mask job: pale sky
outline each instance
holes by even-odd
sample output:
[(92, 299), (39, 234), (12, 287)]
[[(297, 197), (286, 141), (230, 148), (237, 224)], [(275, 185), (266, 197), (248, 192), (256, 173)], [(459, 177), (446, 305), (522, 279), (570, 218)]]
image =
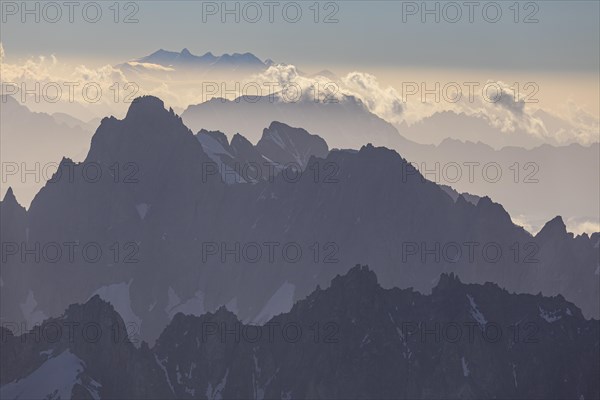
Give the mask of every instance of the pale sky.
[[(579, 72), (599, 72), (600, 10), (598, 1), (550, 1), (522, 2), (515, 8), (514, 1), (474, 2), (470, 24), (470, 9), (462, 2), (448, 2), (354, 1), (320, 2), (317, 17), (313, 1), (276, 2), (269, 8), (264, 1), (238, 3), (240, 23), (234, 22), (235, 14), (225, 15), (226, 23), (221, 22), (223, 2), (181, 1), (149, 1), (121, 2), (116, 24), (114, 1), (99, 2), (102, 14), (97, 23), (86, 22), (83, 17), (83, 1), (73, 12), (74, 23), (69, 23), (69, 9), (61, 5), (62, 16), (52, 23), (57, 11), (50, 7), (44, 10), (39, 2), (18, 2), (2, 1), (2, 17), (1, 40), (7, 54), (17, 58), (52, 53), (64, 59), (72, 57), (94, 59), (115, 63), (145, 55), (161, 48), (179, 51), (186, 46), (194, 54), (212, 53), (251, 52), (263, 59), (268, 58), (297, 65), (310, 65), (367, 67), (436, 67), (453, 68)], [(434, 14), (426, 15), (426, 23), (421, 22), (422, 3), (429, 9), (435, 9), (437, 3), (440, 22), (436, 23)], [(34, 14), (24, 16), (22, 3), (33, 9), (38, 3), (40, 22), (36, 23)], [(87, 7), (87, 16), (92, 21), (95, 16), (95, 7)], [(297, 3), (303, 13), (296, 23), (286, 22), (296, 19)], [(122, 23), (128, 15), (138, 23)], [(327, 16), (338, 23), (323, 23)], [(268, 22), (271, 9), (274, 23)], [(497, 4), (502, 13), (497, 19)], [(236, 2), (228, 2), (230, 8), (234, 8)], [(524, 20), (538, 20), (525, 24)], [(262, 15), (257, 17), (257, 7)]]
[(268, 58), (293, 65), (308, 73), (328, 69), (339, 75), (360, 71), (376, 75), (383, 86), (390, 85), (399, 90), (404, 81), (432, 82), (501, 81), (508, 84), (534, 82), (539, 85), (540, 107), (560, 113), (568, 102), (574, 102), (597, 118), (599, 113), (600, 27), (600, 1), (507, 1), (489, 2), (321, 1), (286, 1), (226, 2), (186, 1), (142, 1), (117, 3), (113, 1), (79, 2), (71, 10), (62, 2), (46, 3), (1, 0), (2, 19), (0, 41), (5, 51), (4, 64), (23, 65), (32, 58), (55, 56), (62, 64), (95, 68), (109, 64), (113, 65), (147, 55), (161, 48), (178, 52), (187, 47), (193, 54), (251, 52), (263, 60)]

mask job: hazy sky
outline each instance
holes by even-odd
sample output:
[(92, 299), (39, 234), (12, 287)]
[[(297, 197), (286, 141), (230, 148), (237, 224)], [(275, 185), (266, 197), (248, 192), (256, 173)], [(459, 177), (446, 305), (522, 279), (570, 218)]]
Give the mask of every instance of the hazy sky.
[[(180, 112), (190, 105), (205, 101), (200, 90), (204, 74), (187, 81), (176, 74), (127, 77), (115, 65), (148, 55), (161, 48), (180, 52), (184, 47), (196, 55), (251, 52), (260, 58), (293, 65), (303, 72), (313, 73), (327, 68), (337, 74), (341, 92), (360, 98), (372, 112), (396, 125), (417, 122), (437, 112), (449, 111), (482, 118), (505, 133), (515, 131), (562, 143), (576, 142), (586, 144), (598, 141), (598, 124), (600, 105), (600, 1), (439, 1), (417, 2), (395, 1), (278, 1), (260, 0), (255, 2), (149, 1), (116, 1), (77, 2), (71, 11), (64, 0), (45, 2), (0, 0), (1, 19), (0, 42), (4, 51), (2, 73), (5, 82), (26, 82), (31, 89), (33, 82), (96, 82), (104, 89), (101, 102), (37, 102), (28, 97), (26, 104), (31, 110), (50, 113), (63, 112), (85, 121), (109, 115), (123, 116), (129, 105), (121, 96), (113, 102), (115, 83), (124, 96), (130, 80), (141, 87), (139, 94), (153, 93)], [(527, 105), (508, 96), (499, 104), (483, 101), (479, 93), (475, 101), (456, 103), (445, 101), (420, 101), (418, 96), (404, 103), (401, 89), (405, 83), (416, 82), (429, 88), (456, 82), (466, 91), (465, 82), (477, 82), (483, 86), (489, 80), (501, 83), (509, 95), (516, 86), (520, 96), (532, 94), (527, 85), (534, 83), (535, 101)], [(253, 78), (260, 82), (286, 82), (291, 66), (278, 65)], [(546, 129), (537, 118), (538, 108), (548, 113), (554, 126)], [(310, 86), (314, 77), (298, 74), (299, 80)]]
[[(31, 1), (26, 3), (30, 10), (39, 7), (40, 23), (35, 23), (35, 14), (23, 15), (23, 2), (2, 1), (2, 17), (1, 40), (7, 55), (11, 58), (53, 54), (62, 58), (93, 58), (114, 63), (142, 56), (160, 48), (179, 50), (186, 46), (193, 54), (235, 52), (252, 52), (261, 58), (301, 65), (329, 66), (333, 68), (340, 66), (406, 67), (534, 70), (539, 71), (597, 72), (599, 68), (600, 26), (599, 1), (554, 1), (520, 2), (516, 8), (513, 1), (473, 2), (473, 6), (466, 6), (464, 1), (447, 2), (356, 1), (318, 2), (319, 13), (315, 24), (315, 2), (271, 2), (271, 7), (264, 1), (237, 3), (239, 23), (234, 22), (235, 14), (225, 15), (226, 23), (222, 22), (223, 2), (179, 1), (149, 1), (121, 2), (116, 24), (114, 1), (99, 2), (102, 15), (96, 23), (85, 22), (82, 8), (89, 2), (80, 2), (73, 12), (74, 23), (69, 22), (68, 7), (60, 6), (62, 16), (58, 19), (55, 8)], [(436, 13), (425, 15), (426, 23), (421, 22), (423, 7), (434, 10), (437, 4), (440, 23), (435, 23)], [(96, 6), (86, 6), (88, 20), (95, 20)], [(122, 23), (131, 13), (138, 23)], [(300, 5), (302, 16), (296, 19), (296, 4)], [(327, 16), (339, 22), (323, 23)], [(227, 8), (234, 9), (236, 2), (228, 2)], [(270, 8), (274, 22), (269, 22)], [(497, 18), (498, 5), (502, 15)], [(539, 22), (524, 23), (526, 19)]]

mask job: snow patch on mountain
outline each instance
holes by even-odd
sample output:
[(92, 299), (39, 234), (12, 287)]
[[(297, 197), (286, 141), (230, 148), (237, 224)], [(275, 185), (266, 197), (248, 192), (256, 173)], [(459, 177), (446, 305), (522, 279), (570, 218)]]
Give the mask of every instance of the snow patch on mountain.
[(541, 307), (538, 306), (539, 311), (540, 313), (540, 317), (546, 321), (546, 322), (551, 323), (559, 320), (563, 317), (560, 315), (560, 311), (549, 311), (545, 310)]
[[(41, 399), (45, 398), (54, 399), (66, 399), (71, 398), (72, 389), (77, 384), (81, 382), (78, 378), (85, 368), (85, 363), (79, 358), (70, 352), (70, 350), (66, 350), (59, 355), (51, 358), (26, 377), (12, 382), (5, 385), (0, 388), (0, 398), (5, 399)], [(93, 398), (98, 399), (99, 397), (97, 391), (100, 384), (92, 380), (92, 387), (86, 387)]]
[(467, 377), (470, 375), (470, 371), (468, 367), (468, 363), (463, 356), (461, 359), (461, 361), (463, 373), (464, 376)]
[(232, 158), (234, 157), (225, 149), (221, 143), (209, 134), (200, 134), (196, 136), (198, 140), (201, 144), (204, 151), (213, 161), (220, 160), (220, 158), (214, 156), (226, 155)]
[(163, 360), (159, 360), (158, 356), (154, 353), (154, 357), (157, 364), (161, 369), (164, 373), (167, 382), (172, 392), (175, 393), (173, 386), (169, 377), (168, 371), (163, 363), (169, 360), (165, 359)]
[(470, 303), (471, 308), (470, 313), (471, 315), (479, 325), (482, 330), (484, 329), (487, 323), (487, 321), (483, 314), (478, 308), (473, 297), (469, 294), (467, 294), (467, 297)]
[(32, 328), (34, 326), (39, 324), (48, 318), (42, 311), (36, 309), (38, 304), (31, 289), (29, 290), (28, 295), (24, 303), (20, 303), (21, 310), (26, 321), (29, 327)]
[(229, 373), (229, 369), (227, 369), (225, 374), (222, 380), (216, 385), (214, 389), (213, 388), (211, 383), (209, 383), (208, 387), (205, 394), (208, 400), (222, 400), (222, 392), (225, 387), (227, 380), (228, 375)]
[(226, 156), (230, 158), (234, 158), (232, 154), (224, 148), (223, 144), (209, 134), (198, 134), (196, 137), (202, 146), (204, 151), (212, 161), (216, 163), (223, 181), (227, 184), (245, 183), (246, 181), (239, 175), (235, 169), (225, 164), (221, 157)]

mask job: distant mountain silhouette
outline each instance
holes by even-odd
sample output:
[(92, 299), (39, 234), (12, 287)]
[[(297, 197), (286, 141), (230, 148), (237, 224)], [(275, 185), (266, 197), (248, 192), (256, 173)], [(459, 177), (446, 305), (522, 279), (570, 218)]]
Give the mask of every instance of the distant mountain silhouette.
[[(370, 112), (360, 100), (350, 97), (338, 103), (316, 103), (312, 101), (286, 102), (274, 98), (264, 97), (257, 100), (242, 97), (232, 101), (216, 99), (188, 107), (182, 114), (183, 121), (195, 131), (202, 129), (219, 130), (229, 135), (240, 133), (254, 143), (258, 141), (263, 128), (274, 120), (294, 126), (299, 126), (323, 138), (331, 148), (358, 149), (369, 143), (394, 149), (424, 172), (427, 178), (460, 191), (481, 197), (488, 196), (500, 203), (514, 216), (534, 222), (544, 221), (561, 214), (568, 220), (577, 218), (597, 223), (600, 219), (597, 205), (600, 193), (596, 171), (600, 169), (600, 144), (585, 146), (577, 144), (556, 147), (545, 144), (528, 150), (520, 147), (507, 146), (497, 150), (487, 144), (451, 139), (447, 137), (470, 137), (467, 132), (453, 130), (456, 125), (447, 121), (456, 119), (464, 122), (460, 115), (448, 113), (433, 117), (422, 123), (428, 125), (436, 121), (436, 129), (425, 129), (436, 132), (441, 142), (438, 146), (419, 144), (408, 139), (391, 124)], [(474, 117), (468, 120), (473, 123), (472, 131), (477, 132), (487, 123)], [(414, 134), (418, 128), (418, 124), (408, 129), (409, 137), (417, 140)], [(497, 168), (501, 174), (499, 180), (494, 179)], [(573, 193), (587, 193), (587, 196), (574, 196)]]
[(200, 142), (206, 154), (218, 165), (223, 181), (229, 184), (255, 182), (259, 180), (270, 180), (275, 177), (275, 174), (286, 168), (294, 168), (298, 170), (304, 170), (311, 157), (325, 158), (329, 151), (327, 144), (323, 139), (300, 128), (293, 128), (275, 121), (269, 127), (264, 129), (262, 138), (255, 146), (240, 134), (235, 134), (229, 144), (226, 134), (218, 131), (209, 131), (202, 129), (196, 136)]
[(493, 126), (485, 116), (476, 116), (450, 111), (436, 113), (409, 126), (404, 122), (396, 126), (406, 137), (418, 143), (439, 145), (448, 137), (462, 141), (481, 142), (496, 149), (508, 146), (531, 148), (547, 143), (550, 138), (539, 138), (519, 129), (511, 133), (504, 132), (499, 128)]
[[(328, 103), (316, 103), (310, 100), (304, 100), (297, 102), (287, 102), (276, 97), (268, 96), (253, 98), (243, 96), (235, 100), (214, 98), (204, 103), (189, 106), (182, 114), (183, 121), (194, 130), (206, 129), (211, 130), (220, 130), (228, 134), (240, 133), (256, 144), (261, 137), (260, 132), (274, 120), (293, 126), (301, 127), (322, 137), (332, 148), (347, 148), (358, 149), (362, 146), (371, 143), (392, 147), (411, 143), (401, 137), (393, 126), (369, 111), (361, 101), (351, 96), (346, 97), (345, 101)], [(229, 118), (235, 112), (236, 118)]]
[[(241, 53), (225, 54), (216, 57), (210, 51), (201, 56), (193, 55), (188, 49), (184, 49), (180, 52), (174, 52), (161, 49), (151, 54), (137, 59), (130, 62), (123, 63), (116, 66), (127, 72), (149, 72), (142, 64), (153, 64), (173, 69), (180, 72), (211, 73), (230, 73), (234, 72), (247, 73), (255, 73), (262, 72), (272, 64), (272, 60), (262, 61), (251, 53)], [(168, 71), (164, 69), (161, 73)]]
[(22, 203), (28, 205), (45, 181), (44, 177), (49, 178), (63, 156), (81, 160), (85, 157), (93, 132), (96, 127), (84, 126), (85, 124), (70, 116), (57, 116), (33, 112), (20, 103), (13, 96), (0, 96), (0, 128), (2, 132), (2, 144), (0, 148), (0, 155), (3, 165), (3, 171), (12, 171), (13, 166), (16, 170), (5, 176), (6, 180), (1, 183), (2, 188), (0, 195), (4, 196), (5, 191), (11, 186)]

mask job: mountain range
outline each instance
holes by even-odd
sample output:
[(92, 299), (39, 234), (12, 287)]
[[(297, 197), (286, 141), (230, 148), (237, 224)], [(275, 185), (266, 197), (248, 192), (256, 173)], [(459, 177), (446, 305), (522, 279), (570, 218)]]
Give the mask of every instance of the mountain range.
[(600, 372), (599, 320), (585, 320), (577, 307), (560, 296), (550, 297), (511, 294), (494, 284), (465, 284), (452, 274), (442, 274), (429, 296), (410, 289), (382, 289), (375, 274), (366, 267), (356, 266), (343, 275), (335, 277), (326, 289), (317, 288), (310, 295), (294, 304), (290, 311), (273, 317), (264, 325), (247, 326), (225, 307), (199, 316), (177, 313), (152, 347), (141, 341), (110, 304), (95, 296), (83, 304), (70, 305), (60, 317), (48, 319), (31, 331), (15, 333), (2, 327), (0, 344), (0, 393), (3, 398), (205, 398), (209, 399), (320, 398), (332, 399), (497, 398), (597, 398), (600, 394), (597, 377)]
[[(597, 172), (600, 168), (600, 144), (557, 146), (545, 144), (528, 149), (509, 145), (498, 149), (484, 143), (450, 139), (463, 135), (462, 125), (450, 122), (455, 120), (464, 121), (464, 117), (453, 113), (424, 120), (422, 124), (430, 127), (425, 130), (437, 132), (438, 137), (445, 137), (438, 145), (420, 144), (403, 136), (394, 126), (371, 112), (360, 99), (350, 96), (336, 103), (318, 103), (308, 100), (288, 103), (275, 96), (258, 98), (241, 97), (235, 100), (215, 99), (188, 107), (181, 115), (186, 125), (195, 131), (202, 129), (219, 130), (231, 136), (239, 132), (254, 143), (258, 141), (263, 128), (274, 120), (303, 128), (322, 137), (331, 148), (358, 149), (369, 143), (395, 150), (412, 163), (429, 179), (439, 184), (451, 186), (457, 190), (482, 197), (487, 196), (500, 203), (517, 219), (535, 233), (541, 229), (544, 223), (558, 214), (564, 216), (569, 228), (579, 233), (583, 231), (571, 221), (579, 220), (588, 221), (596, 226), (600, 221), (597, 204), (600, 197), (600, 186), (597, 181)], [(412, 126), (407, 133), (413, 138), (418, 127)], [(586, 193), (578, 197), (573, 193)], [(480, 128), (486, 123), (478, 122)], [(230, 118), (234, 114), (239, 118)]]
[(409, 139), (418, 143), (439, 145), (448, 137), (465, 142), (481, 142), (497, 150), (507, 147), (519, 147), (530, 149), (546, 144), (560, 147), (571, 143), (560, 143), (558, 138), (567, 132), (576, 129), (568, 121), (539, 109), (531, 115), (542, 123), (548, 134), (544, 136), (536, 136), (519, 127), (514, 127), (512, 132), (503, 132), (501, 128), (494, 125), (489, 116), (485, 115), (469, 115), (463, 112), (446, 111), (437, 112), (410, 125), (405, 121), (395, 125), (399, 132)]
[(0, 149), (0, 156), (2, 160), (2, 192), (3, 196), (9, 186), (14, 187), (22, 201), (28, 205), (31, 200), (47, 179), (51, 177), (62, 157), (66, 156), (79, 161), (84, 160), (94, 129), (88, 125), (72, 117), (68, 116), (31, 112), (26, 106), (21, 104), (13, 96), (0, 96), (0, 129), (2, 133), (2, 145)]
[[(563, 296), (581, 308), (586, 317), (598, 317), (599, 234), (569, 235), (560, 216), (550, 220), (535, 237), (513, 223), (503, 207), (484, 196), (474, 204), (411, 172), (408, 162), (394, 150), (368, 145), (356, 150), (329, 150), (324, 139), (278, 122), (270, 123), (256, 147), (240, 135), (229, 143), (221, 133), (204, 131), (195, 135), (172, 110), (165, 110), (162, 100), (149, 96), (135, 100), (124, 119), (104, 118), (94, 136), (86, 159), (80, 164), (63, 158), (61, 166), (72, 171), (73, 179), (57, 176), (40, 190), (27, 211), (19, 205), (10, 189), (0, 204), (3, 249), (1, 313), (5, 321), (25, 321), (28, 327), (61, 313), (69, 304), (83, 303), (96, 294), (113, 304), (126, 321), (139, 325), (141, 338), (153, 343), (177, 311), (201, 315), (224, 305), (246, 323), (264, 323), (310, 293), (317, 284), (325, 285), (338, 273), (346, 273), (348, 265), (369, 264), (385, 287), (412, 287), (423, 293), (429, 293), (442, 272), (453, 272), (469, 283), (493, 282), (512, 292)], [(273, 166), (274, 175), (235, 184), (223, 179), (220, 160), (226, 165), (247, 165), (253, 160)], [(90, 245), (101, 253), (96, 259), (82, 251)], [(73, 260), (67, 260), (68, 246), (75, 247)], [(57, 262), (56, 247), (63, 252)], [(215, 152), (215, 142), (223, 149)]]
[[(179, 52), (168, 51), (161, 49), (149, 55), (135, 59), (131, 61), (116, 65), (116, 67), (127, 73), (170, 73), (221, 74), (242, 73), (247, 74), (258, 73), (263, 71), (273, 64), (273, 60), (267, 60), (263, 61), (250, 52), (243, 53), (223, 54), (215, 57), (210, 51), (201, 56), (193, 55), (187, 48)], [(164, 68), (157, 68), (154, 66), (160, 66)]]

